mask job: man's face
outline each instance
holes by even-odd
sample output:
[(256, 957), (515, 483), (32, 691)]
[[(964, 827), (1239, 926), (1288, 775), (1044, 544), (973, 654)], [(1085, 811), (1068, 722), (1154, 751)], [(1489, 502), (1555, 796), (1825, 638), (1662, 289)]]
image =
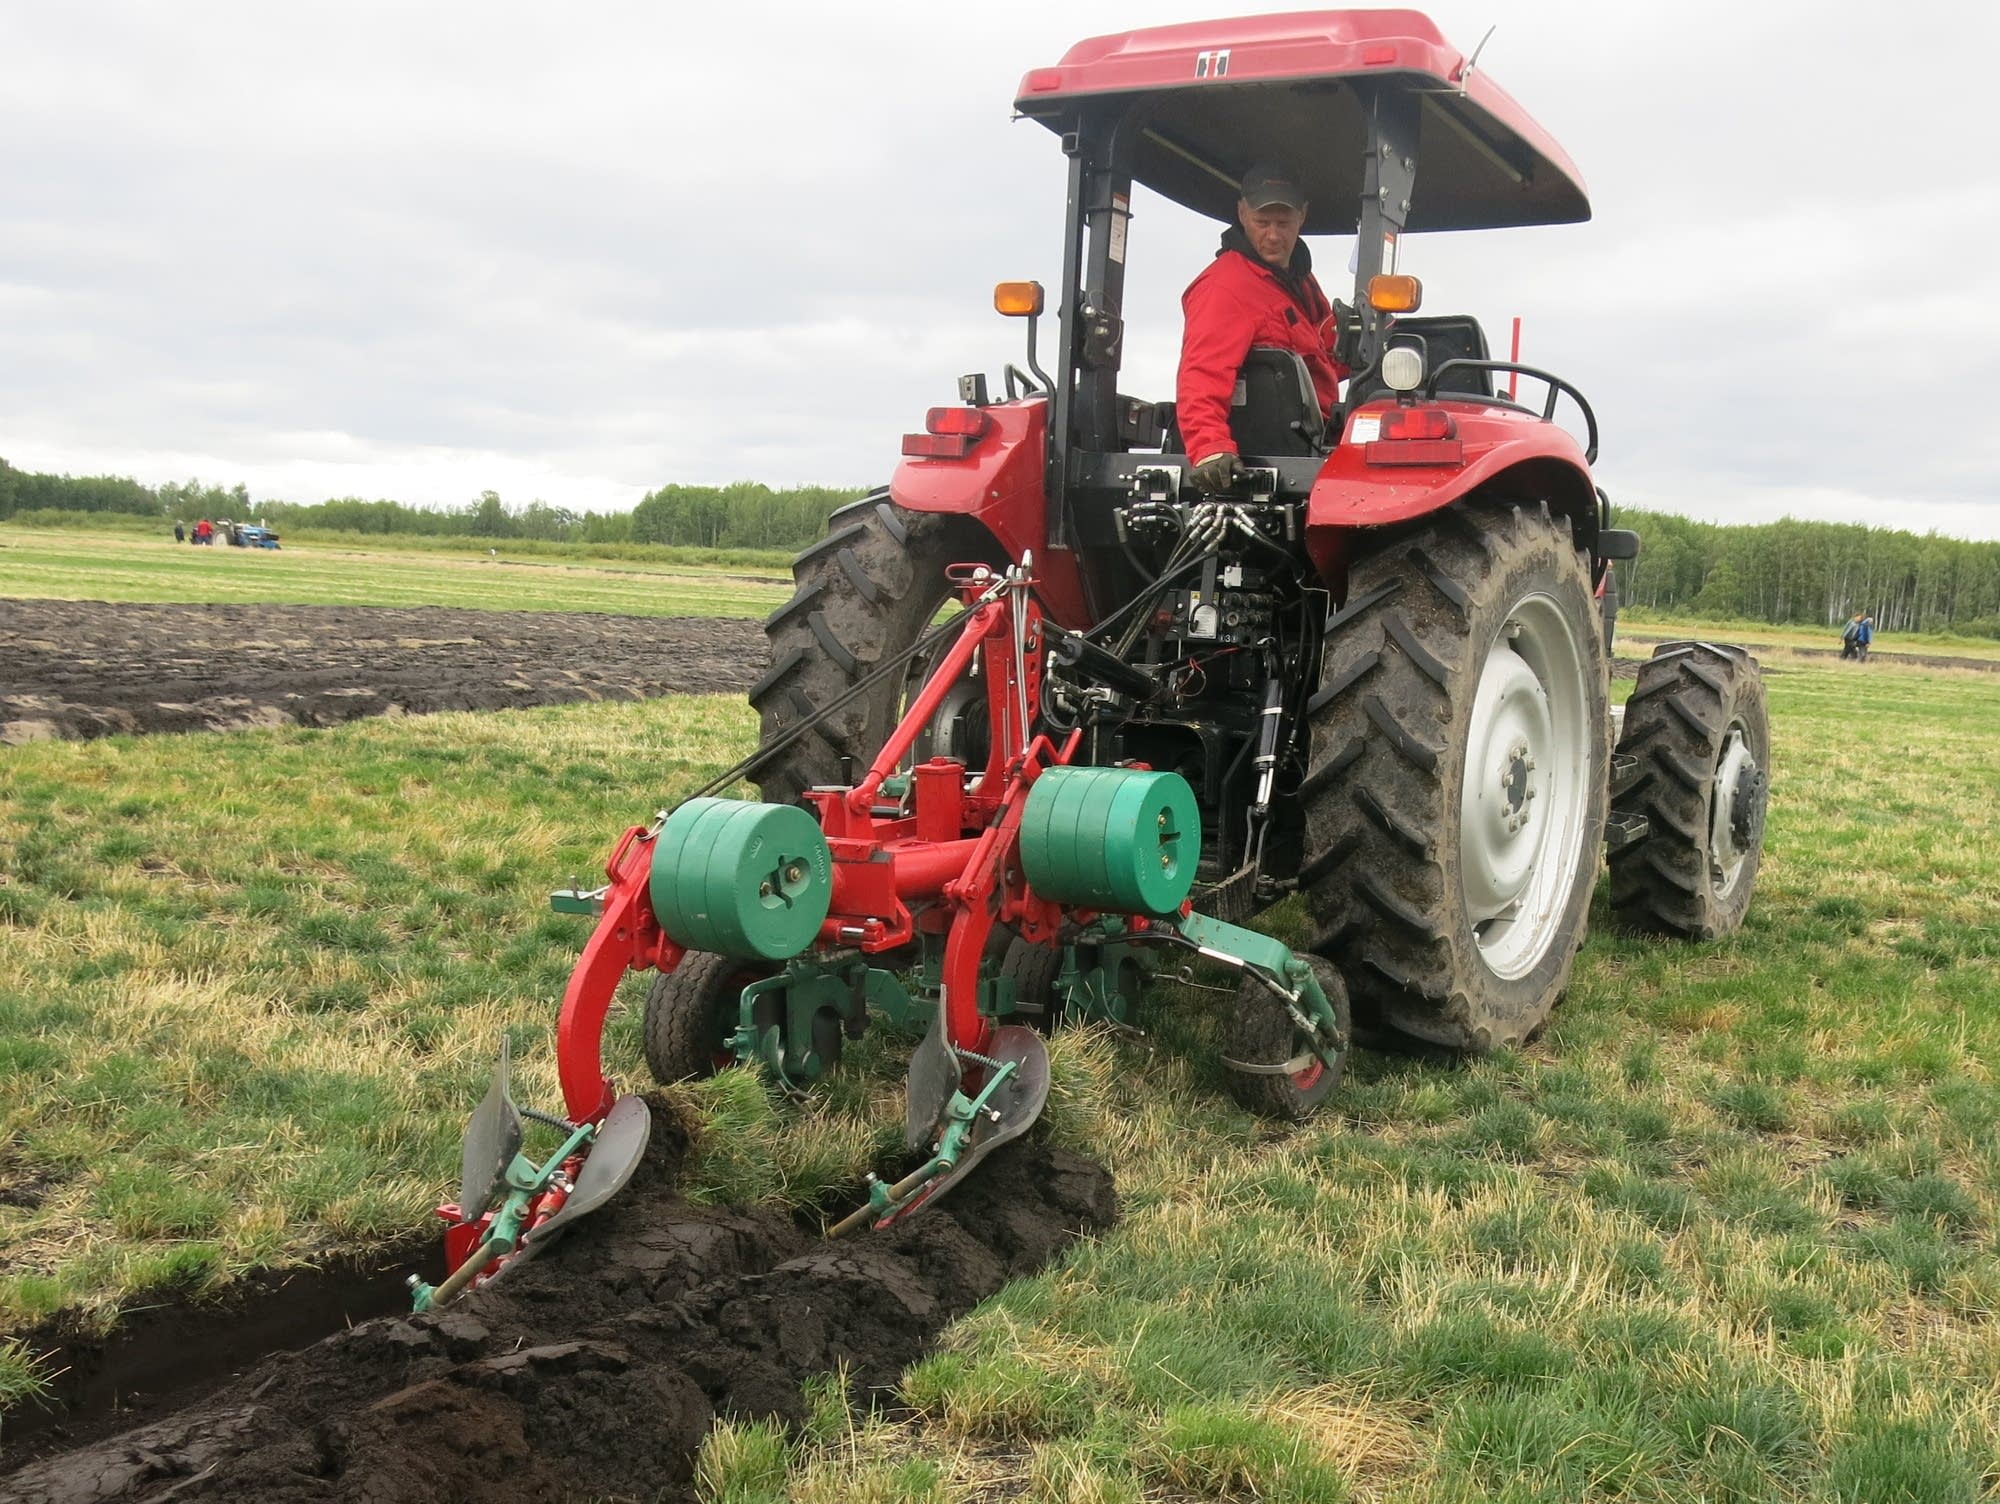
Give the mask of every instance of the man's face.
[(1260, 258), (1269, 265), (1282, 269), (1288, 266), (1306, 217), (1306, 207), (1293, 208), (1282, 204), (1254, 210), (1246, 200), (1239, 199), (1239, 220), (1246, 235)]

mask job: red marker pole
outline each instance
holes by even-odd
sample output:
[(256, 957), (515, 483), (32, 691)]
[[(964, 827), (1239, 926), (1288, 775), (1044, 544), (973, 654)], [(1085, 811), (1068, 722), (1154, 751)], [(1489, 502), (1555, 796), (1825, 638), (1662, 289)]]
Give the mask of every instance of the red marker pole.
[[(1512, 320), (1512, 332), (1510, 361), (1518, 365), (1520, 357), (1521, 317), (1515, 316)], [(1518, 372), (1509, 372), (1509, 401), (1515, 400), (1517, 394)]]

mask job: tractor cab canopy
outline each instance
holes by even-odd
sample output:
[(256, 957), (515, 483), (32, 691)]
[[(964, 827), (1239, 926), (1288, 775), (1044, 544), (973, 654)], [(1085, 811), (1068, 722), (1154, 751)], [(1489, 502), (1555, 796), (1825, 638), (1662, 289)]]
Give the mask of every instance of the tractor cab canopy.
[[(1305, 232), (1355, 234), (1356, 389), (1364, 390), (1389, 338), (1389, 315), (1371, 307), (1366, 289), (1378, 274), (1395, 272), (1400, 233), (1584, 221), (1591, 211), (1579, 174), (1557, 143), (1419, 13), (1405, 9), (1270, 14), (1152, 28), (1080, 41), (1053, 67), (1031, 70), (1022, 81), (1015, 109), (1058, 133), (1068, 165), (1068, 191), (1060, 304), (1061, 348), (1051, 380), (1046, 483), (1050, 545), (1065, 548), (1133, 484), (1135, 449), (1156, 445), (1160, 407), (1119, 396), (1127, 232), (1134, 182), (1217, 221), (1233, 222), (1241, 175), (1253, 162), (1279, 160), (1300, 175), (1311, 206)], [(1483, 337), (1472, 320), (1427, 320), (1440, 353), (1485, 357)], [(1315, 462), (1305, 458), (1278, 468), (1287, 491), (1310, 485)]]
[(1359, 227), (1377, 100), (1409, 118), (1415, 160), (1421, 165), (1399, 227), (1416, 232), (1576, 222), (1590, 218), (1586, 191), (1572, 161), (1505, 91), (1475, 69), (1424, 15), (1406, 9), (1279, 14), (1161, 27), (1090, 39), (1072, 46), (1055, 67), (1030, 71), (1021, 84), (1016, 110), (1064, 135), (1084, 131), (1112, 136), (1132, 179), (1184, 206), (1224, 222), (1234, 218), (1238, 175), (1252, 162), (1279, 158), (1300, 173), (1312, 207), (1306, 234), (1353, 233)]

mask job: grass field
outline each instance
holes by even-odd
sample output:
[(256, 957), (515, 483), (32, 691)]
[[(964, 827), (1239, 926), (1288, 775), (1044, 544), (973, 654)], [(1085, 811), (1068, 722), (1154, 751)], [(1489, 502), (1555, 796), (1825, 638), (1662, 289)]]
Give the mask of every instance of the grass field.
[[(607, 547), (600, 558), (583, 545), (501, 544), (492, 558), (472, 539), (410, 537), (373, 542), (333, 533), (303, 534), (277, 552), (172, 545), (159, 524), (36, 528), (0, 523), (0, 596), (109, 601), (383, 606), (434, 605), (500, 610), (583, 611), (647, 616), (680, 615), (762, 617), (789, 596), (788, 556), (781, 552)], [(1672, 636), (1696, 636), (1768, 649), (1838, 650), (1838, 629), (1735, 621), (1687, 621), (1627, 607), (1619, 619), (1631, 654)], [(2000, 641), (1943, 634), (1878, 634), (1876, 650), (2000, 662)]]
[[(1119, 1230), (989, 1303), (905, 1379), (908, 1416), (851, 1426), (831, 1399), (802, 1437), (729, 1425), (704, 1454), (712, 1499), (979, 1499), (1002, 1487), (1038, 1499), (1974, 1501), (2000, 1487), (2000, 770), (2000, 698), (1988, 676), (1790, 662), (1771, 675), (1777, 777), (1768, 856), (1750, 928), (1713, 948), (1623, 940), (1601, 922), (1552, 1029), (1526, 1049), (1459, 1064), (1363, 1054), (1326, 1123), (1285, 1135), (1228, 1106), (1213, 1059), (1216, 994), (1184, 990), (1154, 1011), (1146, 1040), (1059, 1036), (1054, 1131), (1113, 1166), (1128, 1214)], [(458, 1131), (508, 1030), (528, 1098), (553, 1101), (548, 1032), (583, 923), (546, 913), (546, 890), (594, 867), (617, 832), (739, 754), (753, 727), (740, 701), (686, 700), (359, 723), (341, 728), (28, 745), (0, 757), (0, 1327), (220, 1285), (242, 1270), (404, 1236), (454, 1180)], [(897, 1131), (900, 1048), (880, 1040), (804, 1115), (738, 1072), (682, 1094), (710, 1122), (696, 1188), (714, 1196), (813, 1199), (883, 1153)], [(19, 1354), (0, 1351), (0, 1405), (33, 1383)], [(611, 1043), (624, 1074), (637, 1070), (629, 1011)]]
[(774, 560), (751, 566), (702, 564), (695, 550), (687, 563), (610, 560), (588, 562), (501, 551), (497, 558), (443, 550), (414, 550), (311, 542), (274, 551), (174, 544), (168, 537), (0, 527), (0, 596), (109, 601), (360, 606), (444, 606), (497, 610), (594, 612), (643, 616), (764, 617), (790, 594), (789, 570)]

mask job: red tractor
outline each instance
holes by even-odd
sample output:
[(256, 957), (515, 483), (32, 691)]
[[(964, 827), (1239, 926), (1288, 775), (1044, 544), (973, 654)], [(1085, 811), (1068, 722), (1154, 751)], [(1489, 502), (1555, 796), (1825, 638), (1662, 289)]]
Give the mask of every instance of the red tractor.
[[(1055, 133), (1068, 167), (1068, 203), (1053, 371), (1037, 361), (1038, 285), (1002, 284), (995, 306), (1028, 319), (1025, 369), (1009, 366), (999, 400), (977, 374), (908, 437), (891, 485), (840, 511), (795, 564), (796, 595), (767, 622), (772, 664), (753, 690), (763, 745), (696, 798), (622, 838), (599, 890), (558, 895), (558, 906), (600, 916), (564, 1002), (557, 1047), (566, 1101), (553, 1158), (528, 1159), (502, 1080), (472, 1125), (451, 1253), (458, 1286), (615, 1191), (644, 1143), (643, 1109), (603, 1078), (598, 1041), (614, 988), (628, 969), (656, 969), (643, 1023), (648, 1061), (661, 1081), (755, 1060), (791, 1087), (810, 1085), (875, 1018), (925, 1030), (909, 1071), (909, 1146), (922, 1160), (842, 1226), (906, 1216), (1035, 1119), (1049, 1086), (1040, 1030), (1064, 1018), (1127, 1023), (1151, 972), (1191, 951), (1239, 974), (1222, 1052), (1249, 1106), (1301, 1118), (1335, 1090), (1354, 1023), (1474, 1052), (1524, 1041), (1564, 991), (1607, 844), (1617, 916), (1640, 930), (1711, 939), (1743, 922), (1760, 856), (1770, 750), (1762, 683), (1747, 653), (1706, 643), (1670, 644), (1642, 668), (1613, 751), (1604, 588), (1614, 560), (1636, 555), (1594, 479), (1596, 420), (1578, 390), (1554, 375), (1495, 358), (1474, 318), (1423, 313), (1404, 233), (1584, 221), (1590, 209), (1577, 171), (1553, 140), (1418, 13), (1362, 10), (1243, 18), (1095, 37), (1024, 79), (1015, 108)], [(1209, 219), (1233, 220), (1242, 165), (1277, 153), (1302, 165), (1312, 233), (1356, 236), (1353, 308), (1340, 310), (1352, 375), (1329, 424), (1296, 353), (1253, 349), (1231, 415), (1247, 477), (1224, 495), (1196, 489), (1171, 404), (1119, 392), (1128, 217), (1135, 182)], [(1303, 956), (1241, 924), (1298, 891), (1314, 933)], [(708, 798), (741, 775), (761, 786), (761, 803)], [(1584, 440), (1554, 420), (1566, 399)]]

